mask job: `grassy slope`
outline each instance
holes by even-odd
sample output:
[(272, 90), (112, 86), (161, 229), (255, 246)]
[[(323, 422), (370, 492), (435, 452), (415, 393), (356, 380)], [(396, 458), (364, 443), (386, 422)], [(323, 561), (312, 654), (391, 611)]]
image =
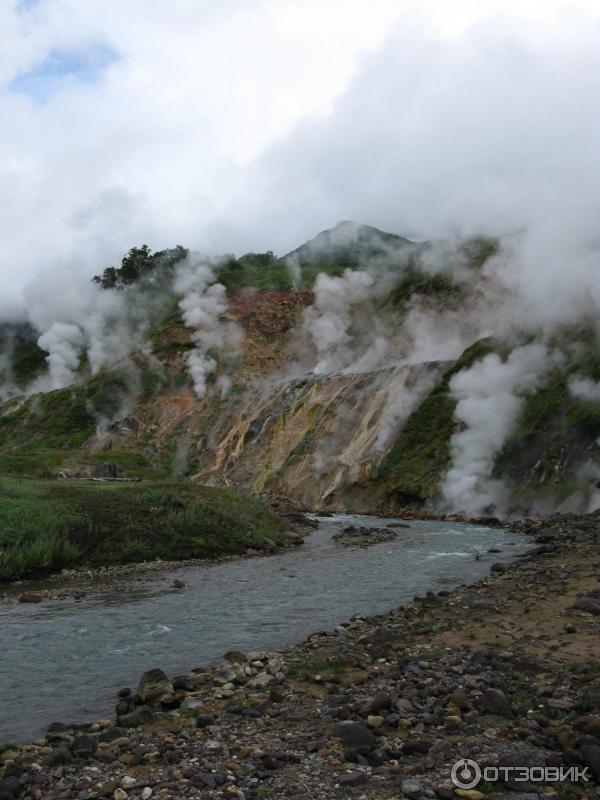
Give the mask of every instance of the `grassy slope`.
[(209, 557), (221, 554), (243, 552), (247, 547), (263, 547), (267, 538), (281, 543), (285, 538), (283, 521), (256, 499), (229, 488), (212, 488), (184, 482), (168, 482), (129, 484), (26, 480), (0, 478), (0, 581), (27, 575), (40, 575), (65, 567), (83, 564), (95, 565), (138, 561), (158, 557), (165, 559)]
[[(104, 371), (82, 383), (74, 384), (66, 388), (34, 396), (21, 404), (8, 402), (0, 411), (0, 473), (36, 477), (50, 477), (56, 468), (73, 460), (89, 462), (108, 460), (119, 464), (132, 476), (143, 477), (159, 476), (159, 472), (144, 452), (113, 452), (91, 456), (83, 453), (82, 446), (96, 430), (98, 419), (103, 417), (109, 419), (120, 409), (124, 398), (129, 398), (131, 391), (131, 376), (127, 370), (115, 368)], [(141, 400), (155, 392), (152, 370), (142, 373), (139, 395)]]
[(441, 380), (409, 418), (390, 450), (380, 465), (376, 478), (379, 487), (378, 491), (405, 503), (421, 503), (435, 495), (441, 477), (448, 468), (450, 460), (450, 439), (456, 428), (454, 417), (455, 402), (449, 393), (449, 382), (453, 375), (469, 366), (492, 351), (494, 346), (491, 340), (483, 339), (471, 346), (446, 372)]
[[(0, 409), (0, 474), (51, 477), (60, 468), (108, 460), (119, 464), (128, 475), (146, 479), (170, 477), (178, 448), (180, 430), (175, 428), (170, 439), (161, 443), (161, 453), (157, 455), (146, 440), (137, 440), (134, 448), (91, 455), (82, 450), (82, 445), (94, 432), (99, 417), (112, 418), (124, 395), (132, 397), (127, 377), (113, 369), (79, 382), (67, 388), (29, 399), (24, 406)], [(466, 365), (466, 353), (413, 416), (381, 467), (378, 480), (393, 493), (410, 499), (430, 497), (448, 460), (448, 442), (453, 429), (453, 404), (447, 393), (447, 383), (453, 372)], [(238, 259), (225, 259), (217, 270), (218, 278), (226, 284), (236, 313), (247, 329), (244, 357), (237, 372), (243, 376), (270, 362), (266, 355), (277, 350), (277, 342), (285, 342), (288, 328), (271, 314), (264, 330), (254, 323), (237, 290), (248, 285), (271, 291), (288, 289), (295, 281), (304, 286), (312, 286), (317, 273), (340, 274), (346, 266), (356, 266), (351, 248), (340, 251), (328, 264), (318, 260), (300, 261), (294, 275), (283, 261), (270, 254), (248, 254)], [(135, 401), (143, 416), (144, 403), (157, 394), (176, 394), (188, 381), (183, 355), (191, 345), (188, 333), (182, 324), (176, 296), (172, 293), (162, 297), (160, 310), (148, 334), (159, 363), (143, 364), (139, 372)], [(444, 272), (431, 275), (423, 270), (417, 254), (410, 254), (402, 262), (395, 288), (381, 303), (377, 313), (397, 315), (402, 314), (413, 295), (423, 296), (442, 306), (459, 301), (464, 288)], [(476, 269), (495, 251), (496, 245), (492, 240), (474, 239), (465, 243), (460, 259)], [(296, 306), (290, 311), (279, 298), (282, 314), (298, 316)], [(279, 308), (271, 293), (268, 303)], [(260, 303), (254, 296), (255, 313)], [(305, 300), (296, 304), (300, 309)]]
[(515, 430), (499, 454), (495, 464), (494, 477), (506, 479), (513, 484), (521, 499), (525, 500), (527, 495), (551, 492), (551, 500), (560, 502), (580, 487), (577, 472), (580, 466), (598, 454), (598, 440), (600, 436), (600, 402), (574, 397), (568, 389), (570, 376), (586, 377), (596, 382), (600, 380), (600, 343), (594, 333), (583, 331), (574, 331), (565, 336), (564, 340), (578, 345), (572, 348), (572, 353), (561, 369), (554, 370), (536, 392), (526, 397)]
[[(600, 344), (594, 334), (583, 331), (568, 331), (561, 339), (572, 347), (561, 368), (553, 371), (535, 393), (526, 396), (515, 430), (497, 457), (493, 477), (506, 479), (512, 484), (515, 501), (529, 502), (536, 496), (550, 493), (549, 500), (553, 503), (560, 502), (582, 486), (577, 474), (580, 467), (598, 455), (600, 436), (600, 402), (576, 398), (568, 390), (570, 376), (585, 376), (594, 381), (600, 380)], [(369, 488), (374, 498), (383, 496), (398, 503), (420, 504), (435, 496), (441, 479), (450, 463), (450, 440), (457, 427), (454, 418), (455, 402), (449, 394), (449, 382), (452, 376), (500, 346), (489, 340), (483, 340), (470, 347), (449, 369), (438, 384), (410, 417), (380, 466), (374, 482)]]
[(247, 288), (252, 288), (264, 291), (279, 291), (297, 288), (302, 289), (310, 288), (314, 285), (317, 275), (322, 272), (331, 275), (341, 275), (345, 268), (354, 266), (351, 261), (342, 261), (338, 263), (301, 263), (293, 270), (282, 260), (269, 253), (263, 254), (250, 253), (238, 259), (231, 258), (225, 261), (216, 271), (217, 279), (224, 284), (230, 295), (237, 290)]

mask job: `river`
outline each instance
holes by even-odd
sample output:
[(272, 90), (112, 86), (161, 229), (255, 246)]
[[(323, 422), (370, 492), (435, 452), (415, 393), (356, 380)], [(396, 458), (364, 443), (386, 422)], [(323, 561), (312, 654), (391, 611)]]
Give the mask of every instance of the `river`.
[[(80, 721), (113, 716), (116, 690), (128, 684), (134, 687), (144, 670), (158, 666), (171, 675), (183, 673), (221, 657), (228, 649), (259, 650), (282, 648), (301, 641), (314, 631), (333, 627), (356, 613), (381, 613), (430, 590), (437, 591), (474, 581), (488, 573), (492, 561), (512, 559), (530, 546), (526, 538), (506, 531), (443, 521), (410, 521), (410, 529), (399, 528), (397, 540), (362, 549), (350, 548), (332, 541), (332, 535), (348, 524), (376, 527), (400, 520), (364, 516), (338, 515), (320, 519), (320, 526), (300, 548), (275, 555), (136, 575), (81, 600), (55, 600), (36, 605), (17, 604), (13, 601), (0, 604), (0, 742), (21, 742), (39, 736), (51, 721)], [(184, 590), (171, 588), (176, 577), (186, 583)], [(499, 548), (502, 553), (484, 556), (490, 548)]]

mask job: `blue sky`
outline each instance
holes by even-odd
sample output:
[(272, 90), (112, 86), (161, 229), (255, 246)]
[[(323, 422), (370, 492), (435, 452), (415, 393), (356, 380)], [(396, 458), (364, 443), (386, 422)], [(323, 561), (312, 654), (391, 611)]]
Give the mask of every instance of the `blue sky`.
[(19, 75), (10, 82), (9, 89), (14, 92), (27, 95), (36, 102), (44, 102), (66, 85), (72, 85), (73, 83), (90, 84), (97, 81), (106, 68), (119, 58), (115, 51), (103, 45), (92, 45), (83, 50), (52, 50), (43, 61), (30, 70)]
[(21, 13), (26, 11), (30, 9), (39, 4), (43, 0), (18, 0), (17, 5), (17, 12)]

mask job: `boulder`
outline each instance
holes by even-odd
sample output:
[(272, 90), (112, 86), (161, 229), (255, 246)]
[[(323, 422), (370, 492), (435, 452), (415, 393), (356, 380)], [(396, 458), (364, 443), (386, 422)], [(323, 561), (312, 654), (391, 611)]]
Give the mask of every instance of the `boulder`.
[(120, 727), (127, 728), (137, 727), (151, 721), (154, 717), (152, 710), (147, 706), (140, 706), (132, 711), (117, 717), (117, 723)]
[(514, 718), (514, 713), (506, 697), (502, 691), (492, 688), (484, 690), (482, 698), (482, 708), (488, 713), (504, 717), (510, 719)]
[(408, 755), (428, 753), (432, 747), (432, 741), (426, 738), (411, 737), (405, 740), (402, 745), (402, 752)]
[(12, 799), (20, 797), (22, 788), (20, 781), (14, 776), (10, 776), (0, 780), (0, 800), (3, 800), (4, 797)]
[(380, 690), (375, 695), (371, 703), (370, 711), (374, 714), (378, 714), (384, 710), (388, 710), (392, 708), (392, 699), (386, 691)]
[(64, 743), (46, 755), (44, 759), (44, 764), (51, 767), (69, 764), (73, 762), (73, 756), (65, 744)]
[(338, 781), (340, 786), (345, 787), (354, 787), (362, 785), (368, 781), (368, 777), (365, 773), (359, 772), (350, 772), (341, 776)]
[(127, 731), (123, 728), (115, 725), (99, 734), (98, 740), (104, 743), (109, 743), (118, 739), (122, 738), (127, 737)]
[(596, 616), (600, 614), (600, 600), (589, 597), (579, 598), (572, 607), (573, 609), (589, 613)]
[(248, 659), (247, 655), (241, 651), (237, 650), (231, 650), (224, 654), (224, 658), (228, 661), (233, 664), (240, 664), (245, 663)]
[(137, 692), (142, 704), (149, 705), (168, 704), (172, 702), (173, 698), (173, 685), (163, 671), (155, 668), (148, 671), (143, 674), (138, 685)]
[(266, 672), (262, 672), (257, 675), (249, 680), (247, 684), (250, 688), (266, 688), (276, 681), (274, 676)]
[(588, 767), (593, 776), (596, 781), (600, 781), (600, 746), (592, 744), (584, 744), (580, 750), (580, 754), (581, 762), (587, 767)]
[(360, 723), (352, 721), (344, 721), (334, 726), (332, 737), (338, 738), (347, 749), (369, 752), (375, 746), (377, 741), (375, 737), (367, 727)]
[(93, 756), (96, 752), (98, 745), (98, 737), (91, 734), (83, 734), (76, 736), (70, 747), (71, 751), (76, 757), (83, 758), (88, 758)]
[(124, 475), (123, 471), (119, 465), (115, 463), (106, 461), (102, 461), (95, 464), (94, 475), (95, 478), (123, 478)]

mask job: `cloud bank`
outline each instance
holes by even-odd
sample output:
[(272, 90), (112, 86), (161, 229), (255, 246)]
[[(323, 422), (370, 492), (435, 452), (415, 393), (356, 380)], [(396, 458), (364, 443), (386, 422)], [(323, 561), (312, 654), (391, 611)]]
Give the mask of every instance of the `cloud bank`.
[[(570, 302), (597, 308), (600, 289), (588, 276), (596, 265), (599, 159), (595, 132), (600, 111), (598, 21), (592, 4), (558, 13), (554, 2), (532, 23), (531, 3), (480, 3), (476, 16), (459, 2), (449, 16), (442, 3), (356, 2), (298, 0), (207, 3), (176, 0), (165, 9), (135, 0), (125, 6), (115, 0), (101, 0), (102, 10), (72, 0), (40, 0), (36, 3), (4, 3), (0, 12), (6, 44), (0, 57), (0, 191), (9, 199), (0, 222), (0, 273), (4, 279), (0, 316), (22, 316), (24, 286), (50, 266), (88, 275), (115, 261), (131, 246), (147, 241), (154, 250), (180, 243), (206, 253), (274, 249), (281, 253), (339, 219), (354, 219), (418, 238), (477, 229), (526, 237), (510, 269), (533, 313), (541, 318), (559, 315)], [(547, 276), (543, 288), (530, 283), (542, 272)]]

